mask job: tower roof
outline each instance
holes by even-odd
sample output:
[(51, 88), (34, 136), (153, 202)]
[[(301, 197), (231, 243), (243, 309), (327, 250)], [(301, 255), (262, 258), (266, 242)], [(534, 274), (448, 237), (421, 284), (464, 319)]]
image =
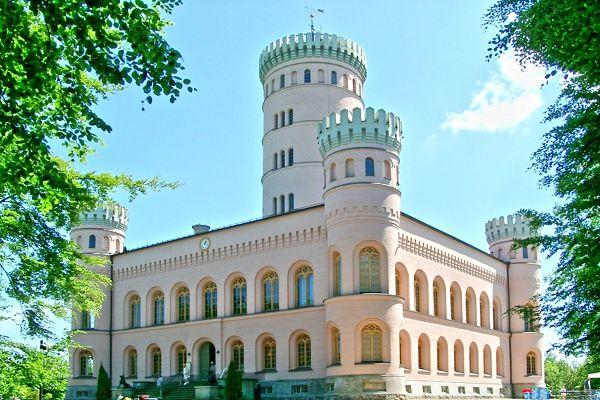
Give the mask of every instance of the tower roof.
[(95, 209), (81, 214), (79, 222), (73, 229), (86, 225), (87, 226), (91, 225), (111, 229), (118, 229), (126, 232), (128, 221), (128, 210), (124, 207), (116, 203), (100, 203)]
[(506, 219), (503, 215), (499, 218), (495, 218), (487, 222), (485, 226), (486, 237), (489, 244), (503, 240), (522, 239), (530, 237), (535, 235), (535, 233), (530, 227), (528, 218), (522, 215), (508, 215)]
[(358, 44), (348, 39), (335, 35), (317, 32), (309, 32), (290, 35), (272, 42), (262, 51), (259, 61), (259, 75), (261, 82), (264, 82), (265, 77), (270, 70), (281, 63), (299, 58), (320, 57), (340, 60), (357, 69), (363, 82), (366, 78), (367, 73), (366, 68), (366, 53)]

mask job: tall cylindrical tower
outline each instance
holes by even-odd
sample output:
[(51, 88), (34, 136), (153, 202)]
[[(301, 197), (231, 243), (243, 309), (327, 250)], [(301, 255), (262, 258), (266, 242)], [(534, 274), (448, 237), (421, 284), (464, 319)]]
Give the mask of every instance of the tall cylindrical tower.
[[(86, 332), (82, 335), (78, 335), (73, 339), (86, 349), (77, 348), (70, 354), (73, 375), (69, 382), (67, 398), (73, 398), (77, 397), (74, 392), (87, 392), (90, 397), (94, 397), (98, 368), (102, 364), (109, 373), (111, 368), (110, 357), (111, 303), (110, 288), (106, 288), (104, 302), (98, 315), (94, 315), (89, 311), (74, 312), (72, 319), (72, 329)], [(126, 208), (117, 204), (106, 203), (100, 205), (95, 209), (81, 215), (79, 224), (73, 227), (70, 233), (71, 239), (80, 246), (83, 254), (106, 257), (106, 266), (96, 272), (111, 276), (111, 269), (109, 256), (124, 251), (125, 234), (128, 222), (128, 216)], [(85, 366), (85, 360), (89, 360), (89, 367)]]
[(311, 32), (292, 35), (277, 40), (265, 48), (260, 57), (259, 65), (260, 79), (263, 85), (265, 99), (263, 104), (264, 124), (263, 147), (263, 215), (270, 215), (320, 203), (322, 199), (322, 160), (318, 150), (315, 135), (319, 121), (329, 113), (357, 107), (364, 108), (362, 97), (364, 82), (366, 78), (366, 55), (362, 48), (348, 39), (324, 33)]
[[(375, 112), (373, 108), (363, 109), (357, 106), (351, 113), (347, 110), (332, 114), (319, 125), (318, 142), (323, 161), (325, 180), (323, 194), (331, 275), (330, 298), (325, 301), (327, 323), (334, 327), (341, 336), (341, 352), (340, 365), (329, 368), (328, 373), (334, 376), (356, 374), (355, 364), (363, 362), (365, 355), (359, 352), (357, 340), (363, 329), (380, 330), (383, 342), (380, 358), (387, 367), (371, 366), (362, 369), (362, 373), (383, 374), (386, 378), (386, 391), (404, 393), (404, 375), (399, 359), (399, 336), (403, 315), (402, 299), (395, 295), (395, 260), (398, 243), (400, 215), (400, 193), (398, 183), (399, 156), (402, 130), (399, 118), (382, 110)], [(382, 325), (367, 323), (374, 320), (384, 321)]]
[[(488, 221), (485, 225), (486, 235), (491, 254), (508, 263), (508, 295), (510, 308), (529, 304), (535, 301), (541, 290), (541, 278), (537, 250), (529, 246), (518, 248), (514, 248), (514, 240), (528, 238), (535, 234), (531, 229), (526, 217), (519, 215), (509, 215), (506, 219), (502, 217)], [(544, 386), (543, 336), (538, 329), (538, 321), (512, 313), (510, 317), (511, 370), (514, 396), (524, 388), (539, 386)]]

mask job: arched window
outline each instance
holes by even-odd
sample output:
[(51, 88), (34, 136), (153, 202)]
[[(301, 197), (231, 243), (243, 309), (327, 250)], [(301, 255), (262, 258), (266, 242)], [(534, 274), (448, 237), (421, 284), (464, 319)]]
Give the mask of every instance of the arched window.
[(278, 155), (279, 154), (275, 153), (273, 155), (273, 170), (276, 170), (278, 167)]
[(437, 370), (440, 371), (448, 372), (448, 348), (446, 340), (442, 337), (440, 337), (437, 342), (436, 350), (437, 364)]
[(232, 309), (233, 311), (233, 315), (241, 315), (247, 313), (247, 284), (245, 278), (241, 277), (237, 277), (232, 283), (232, 301), (233, 305)]
[(348, 76), (345, 74), (343, 74), (342, 79), (342, 86), (347, 89), (348, 89)]
[(176, 373), (178, 374), (182, 374), (187, 362), (187, 351), (185, 346), (184, 345), (180, 345), (177, 349), (176, 354)]
[(493, 317), (493, 329), (497, 330), (501, 330), (502, 329), (501, 324), (500, 307), (499, 300), (495, 299), (493, 302), (493, 311), (492, 309)]
[(477, 346), (475, 343), (471, 343), (470, 347), (469, 348), (469, 370), (471, 374), (478, 374), (479, 372), (479, 368), (478, 361), (479, 363)]
[(372, 247), (368, 247), (360, 251), (359, 258), (359, 268), (360, 290), (362, 293), (371, 292), (381, 292), (380, 277), (380, 256), (378, 251)]
[(110, 240), (108, 236), (104, 236), (103, 239), (103, 244), (102, 249), (106, 251), (110, 250), (109, 249), (109, 242)]
[(502, 260), (504, 257), (504, 253), (503, 249), (498, 249), (498, 258)]
[(93, 376), (93, 371), (94, 367), (93, 362), (93, 358), (90, 352), (88, 351), (82, 351), (79, 356), (80, 366), (80, 376), (84, 377), (85, 376)]
[(297, 72), (295, 71), (293, 71), (291, 75), (291, 83), (292, 85), (296, 85), (297, 83)]
[(279, 310), (279, 282), (277, 273), (273, 271), (270, 271), (263, 276), (262, 284), (263, 286), (263, 310), (266, 311)]
[(330, 165), (330, 182), (332, 182), (336, 180), (336, 164), (335, 162)]
[(93, 319), (92, 315), (89, 311), (85, 310), (84, 310), (82, 311), (81, 312), (81, 329), (92, 329), (93, 327)]
[(476, 298), (474, 292), (472, 288), (468, 288), (465, 295), (465, 299), (466, 321), (467, 323), (475, 325), (477, 317), (476, 309), (477, 305)]
[(420, 312), (421, 312), (422, 308), (421, 307), (421, 295), (420, 290), (421, 292), (421, 286), (419, 278), (415, 277), (414, 282), (414, 303), (415, 311)]
[(285, 76), (286, 75), (282, 74), (280, 76), (280, 83), (279, 87), (280, 89), (285, 87)]
[(276, 370), (276, 341), (272, 338), (268, 338), (263, 341), (264, 370)]
[(307, 68), (304, 72), (304, 83), (310, 83), (311, 81), (311, 71), (308, 69)]
[(400, 352), (399, 356), (400, 366), (407, 368), (411, 368), (411, 357), (410, 338), (406, 330), (401, 330), (399, 338), (399, 352)]
[(537, 375), (537, 373), (536, 356), (534, 352), (531, 351), (527, 353), (526, 360), (526, 373), (528, 376), (531, 375)]
[(277, 112), (274, 116), (274, 126), (273, 128), (274, 130), (278, 128), (279, 123), (278, 122), (278, 115)]
[(159, 348), (155, 348), (152, 352), (152, 375), (155, 376), (160, 376), (162, 373), (162, 361), (161, 352)]
[(391, 179), (391, 163), (387, 160), (385, 160), (384, 163), (384, 178), (387, 179)]
[(271, 82), (271, 92), (272, 94), (274, 90), (275, 92), (275, 78), (273, 78)]
[(279, 209), (280, 207), (279, 213), (281, 214), (285, 213), (285, 197), (284, 195), (280, 195), (280, 204)]
[(340, 254), (336, 252), (334, 255), (333, 260), (333, 296), (337, 296), (341, 295), (341, 263), (342, 259)]
[(283, 149), (280, 153), (280, 167), (283, 168), (285, 167), (285, 152)]
[(464, 350), (463, 346), (461, 342), (457, 340), (454, 345), (454, 370), (457, 372), (464, 373)]
[(331, 84), (336, 85), (337, 85), (337, 72), (335, 71), (331, 71)]
[(297, 337), (296, 341), (297, 351), (297, 368), (309, 368), (311, 365), (311, 340), (309, 336), (305, 334), (302, 334)]
[(421, 341), (419, 341), (418, 344), (418, 367), (423, 370), (426, 369), (425, 366), (425, 361), (423, 351), (424, 353), (423, 345)]
[(285, 127), (285, 111), (281, 111), (280, 114), (280, 125), (281, 127)]
[(245, 370), (244, 369), (244, 344), (239, 340), (235, 340), (232, 344), (232, 361), (234, 365), (234, 367), (241, 371)]
[(491, 349), (489, 345), (485, 345), (483, 351), (483, 367), (484, 375), (486, 375), (491, 376), (492, 372), (492, 366)]
[(452, 288), (450, 290), (450, 307), (451, 319), (453, 320), (457, 320), (456, 305), (456, 297), (455, 290), (456, 289)]
[(177, 322), (182, 322), (190, 320), (190, 291), (185, 287), (183, 287), (178, 290), (177, 297)]
[(277, 198), (275, 197), (273, 197), (272, 201), (273, 215), (276, 215), (277, 213)]
[(294, 120), (293, 109), (289, 109), (288, 112), (288, 125), (292, 125)]
[(527, 247), (523, 247), (522, 250), (522, 255), (524, 259), (527, 259), (528, 257), (528, 249)]
[(355, 176), (354, 169), (354, 160), (350, 158), (345, 161), (345, 176), (348, 177), (353, 177)]
[(121, 240), (117, 239), (115, 241), (116, 248), (116, 252), (118, 253), (122, 252)]
[(128, 354), (129, 371), (129, 378), (133, 378), (137, 377), (137, 362), (138, 358), (137, 356), (137, 352), (135, 349), (131, 349)]
[(153, 325), (160, 325), (164, 324), (164, 296), (163, 292), (159, 291), (154, 294), (153, 299)]
[(133, 295), (130, 300), (130, 328), (139, 328), (141, 323), (141, 318), (140, 297), (137, 295)]
[(293, 148), (289, 148), (291, 149), (288, 149), (288, 165), (291, 166), (294, 164), (294, 152)]
[(353, 91), (354, 92), (356, 93), (357, 91), (356, 84), (356, 80), (354, 79), (352, 79)]
[(374, 162), (372, 158), (366, 158), (365, 161), (365, 175), (368, 176), (375, 176), (374, 167)]
[(91, 248), (96, 248), (96, 236), (94, 235), (90, 235), (89, 238), (88, 243), (88, 247)]
[(332, 364), (335, 365), (339, 365), (341, 362), (341, 336), (339, 331), (337, 328), (333, 328), (332, 333)]
[(362, 362), (382, 362), (382, 331), (380, 327), (374, 324), (369, 324), (362, 329), (361, 333), (362, 355)]
[(433, 301), (434, 311), (434, 315), (439, 317), (441, 314), (439, 308), (439, 291), (438, 287), (434, 285), (433, 290)]
[(417, 350), (418, 356), (418, 368), (422, 370), (427, 370), (427, 371), (431, 370), (430, 349), (430, 345), (429, 338), (423, 333), (418, 340), (418, 346)]
[(288, 211), (293, 211), (295, 207), (294, 204), (294, 195), (295, 194), (291, 193), (288, 196)]
[(321, 69), (319, 69), (318, 72), (318, 83), (323, 83), (325, 82), (324, 75), (324, 71)]
[(502, 349), (499, 346), (496, 351), (496, 375), (499, 376), (504, 376), (504, 366)]
[(297, 269), (295, 276), (297, 297), (296, 302), (297, 307), (302, 307), (309, 306), (313, 305), (313, 298), (314, 284), (313, 271), (310, 267), (306, 265), (301, 267)]
[(217, 318), (217, 286), (214, 282), (210, 282), (205, 285), (204, 290), (204, 318), (208, 319)]

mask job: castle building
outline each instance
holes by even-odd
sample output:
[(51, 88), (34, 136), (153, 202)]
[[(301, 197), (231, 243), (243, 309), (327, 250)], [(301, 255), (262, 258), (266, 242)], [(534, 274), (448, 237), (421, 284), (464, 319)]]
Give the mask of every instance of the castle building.
[(398, 115), (364, 106), (363, 95), (367, 69), (365, 51), (353, 41), (334, 35), (311, 32), (284, 37), (268, 45), (259, 57), (259, 76), (264, 91), (263, 188), (263, 218), (218, 229), (196, 224), (192, 235), (136, 249), (124, 250), (127, 210), (118, 205), (104, 205), (86, 215), (71, 234), (85, 253), (107, 256), (106, 274), (112, 276), (113, 288), (108, 292), (101, 314), (94, 319), (88, 312), (74, 315), (72, 328), (84, 331), (76, 337), (84, 347), (71, 352), (71, 376), (67, 398), (93, 397), (100, 363), (108, 370), (115, 387), (121, 375), (130, 381), (150, 381), (179, 374), (189, 362), (193, 378), (204, 379), (212, 361), (218, 373), (231, 364), (259, 382), (263, 398), (298, 398), (335, 394), (355, 396), (371, 393), (401, 394), (408, 396), (511, 396), (524, 388), (543, 385), (543, 344), (534, 322), (505, 314), (509, 307), (525, 304), (540, 291), (540, 266), (535, 248), (513, 248), (514, 239), (532, 235), (527, 220), (520, 216), (497, 217), (484, 224), (490, 252), (486, 253), (401, 211), (400, 156), (403, 131)]

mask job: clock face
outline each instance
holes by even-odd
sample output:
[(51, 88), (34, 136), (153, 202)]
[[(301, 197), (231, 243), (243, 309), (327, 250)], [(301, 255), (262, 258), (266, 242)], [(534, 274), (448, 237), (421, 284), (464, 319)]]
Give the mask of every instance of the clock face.
[(206, 238), (205, 238), (201, 240), (200, 244), (200, 248), (203, 250), (207, 250), (210, 246), (210, 239)]

